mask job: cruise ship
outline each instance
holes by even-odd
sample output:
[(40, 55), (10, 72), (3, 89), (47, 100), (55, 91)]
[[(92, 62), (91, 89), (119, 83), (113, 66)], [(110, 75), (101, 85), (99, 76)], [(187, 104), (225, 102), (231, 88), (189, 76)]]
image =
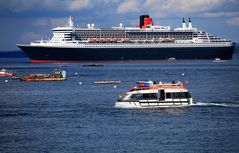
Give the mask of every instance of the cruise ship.
[(139, 25), (134, 27), (125, 27), (121, 22), (118, 26), (110, 28), (99, 28), (93, 24), (87, 24), (87, 27), (83, 28), (78, 26), (74, 26), (73, 18), (69, 17), (67, 26), (57, 27), (52, 29), (53, 33), (53, 37), (49, 40), (40, 40), (32, 42), (29, 44), (17, 44), (17, 46), (25, 52), (33, 63), (50, 62), (84, 62), (95, 61), (93, 62), (102, 61), (156, 61), (172, 59), (213, 59), (218, 58), (226, 60), (231, 59), (235, 48), (235, 43), (230, 40), (215, 36), (200, 30), (192, 25), (192, 22), (189, 17), (187, 24), (183, 17), (182, 26), (174, 29), (169, 26), (154, 25), (152, 18), (147, 15), (141, 15), (140, 18)]

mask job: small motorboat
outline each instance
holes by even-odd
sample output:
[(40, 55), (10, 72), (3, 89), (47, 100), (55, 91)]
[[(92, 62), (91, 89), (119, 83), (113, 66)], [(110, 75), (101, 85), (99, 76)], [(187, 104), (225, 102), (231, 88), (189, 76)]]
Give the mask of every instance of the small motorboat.
[(20, 78), (20, 76), (12, 76), (11, 79), (15, 80), (19, 80)]
[(0, 72), (0, 76), (16, 76), (16, 73), (7, 71), (6, 69), (2, 69)]
[(225, 60), (221, 60), (220, 58), (216, 58), (212, 61), (218, 63), (225, 62)]
[(61, 71), (57, 70), (55, 71), (51, 74), (31, 74), (25, 77), (20, 77), (19, 79), (22, 81), (65, 81), (67, 79), (66, 76), (66, 71)]
[(95, 81), (94, 84), (120, 84), (122, 82), (120, 81)]
[(82, 65), (82, 67), (103, 67), (105, 65), (97, 64), (86, 64)]
[(152, 82), (153, 81), (137, 81), (137, 86), (136, 86), (132, 88), (121, 96), (119, 98), (116, 102), (115, 105), (116, 107), (127, 108), (145, 108), (166, 107), (183, 107), (191, 105), (193, 102), (193, 98), (192, 100), (191, 94), (185, 87), (184, 85), (188, 84), (188, 82), (182, 83), (180, 81), (176, 82), (174, 81), (171, 83), (164, 83), (156, 81)]
[(174, 57), (170, 57), (172, 58), (168, 58), (167, 61), (176, 61), (176, 58)]

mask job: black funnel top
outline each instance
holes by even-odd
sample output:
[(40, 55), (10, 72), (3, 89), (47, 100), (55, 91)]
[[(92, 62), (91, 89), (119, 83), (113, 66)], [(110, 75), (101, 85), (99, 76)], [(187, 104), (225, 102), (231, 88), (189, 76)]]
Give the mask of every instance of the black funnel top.
[(143, 25), (144, 27), (144, 18), (149, 18), (149, 15), (141, 15), (140, 18), (140, 27), (141, 29)]

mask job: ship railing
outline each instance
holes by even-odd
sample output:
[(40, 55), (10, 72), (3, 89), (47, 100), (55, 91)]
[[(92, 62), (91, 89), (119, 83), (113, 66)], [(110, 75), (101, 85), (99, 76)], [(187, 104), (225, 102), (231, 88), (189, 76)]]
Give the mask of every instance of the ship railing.
[(38, 40), (31, 42), (32, 43), (36, 44), (49, 43), (49, 40)]
[(133, 48), (150, 47), (154, 47), (152, 48), (161, 47), (220, 47), (231, 46), (232, 44), (232, 42), (224, 42), (206, 43), (89, 43), (77, 41), (61, 42), (43, 41), (35, 41), (37, 42), (32, 42), (31, 45), (43, 45), (43, 44), (47, 46), (53, 46), (72, 47), (80, 47), (84, 48), (88, 47), (97, 48), (111, 48), (109, 47), (115, 48), (119, 47), (126, 48)]
[(81, 44), (81, 46), (84, 45), (82, 46), (88, 47), (92, 46), (93, 47), (124, 47), (122, 48), (131, 47), (176, 47), (174, 46), (183, 47), (191, 46), (194, 47), (213, 47), (220, 46), (222, 47), (227, 45), (229, 46), (232, 44), (228, 43), (229, 44), (223, 43), (208, 43), (194, 44), (184, 43), (186, 44), (169, 43), (170, 44), (160, 43), (152, 43), (148, 44), (140, 43), (142, 44), (136, 43), (100, 43), (98, 44)]
[(192, 43), (100, 43), (88, 44), (84, 44), (85, 47), (124, 47), (122, 48), (127, 47), (176, 47), (174, 46), (183, 47), (189, 47), (187, 46), (196, 47), (217, 47), (229, 46), (231, 45), (230, 41), (229, 43), (224, 42), (224, 43)]

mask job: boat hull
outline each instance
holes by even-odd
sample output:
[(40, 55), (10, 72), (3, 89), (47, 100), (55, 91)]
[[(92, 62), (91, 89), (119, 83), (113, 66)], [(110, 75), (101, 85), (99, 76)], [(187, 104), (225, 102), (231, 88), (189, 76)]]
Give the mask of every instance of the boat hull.
[(32, 62), (39, 63), (44, 62), (42, 63), (49, 62), (73, 62), (104, 61), (149, 61), (166, 60), (170, 58), (181, 59), (213, 59), (218, 58), (226, 60), (232, 59), (232, 55), (234, 51), (234, 46), (218, 47), (178, 47), (156, 48), (81, 48), (51, 47), (34, 46), (26, 45), (18, 45), (18, 47), (22, 49), (28, 56)]
[(0, 73), (0, 77), (4, 77), (7, 76), (5, 77), (11, 76), (15, 76), (17, 74), (14, 73), (9, 72), (5, 73)]
[(22, 81), (64, 81), (67, 79), (65, 78), (18, 78)]
[(166, 107), (185, 107), (190, 106), (191, 102), (185, 101), (182, 102), (178, 101), (166, 101), (168, 102), (164, 101), (160, 102), (161, 101), (155, 102), (121, 102), (117, 101), (115, 104), (115, 107), (124, 108), (149, 108)]
[(0, 77), (10, 76), (14, 76), (14, 74), (0, 74)]

